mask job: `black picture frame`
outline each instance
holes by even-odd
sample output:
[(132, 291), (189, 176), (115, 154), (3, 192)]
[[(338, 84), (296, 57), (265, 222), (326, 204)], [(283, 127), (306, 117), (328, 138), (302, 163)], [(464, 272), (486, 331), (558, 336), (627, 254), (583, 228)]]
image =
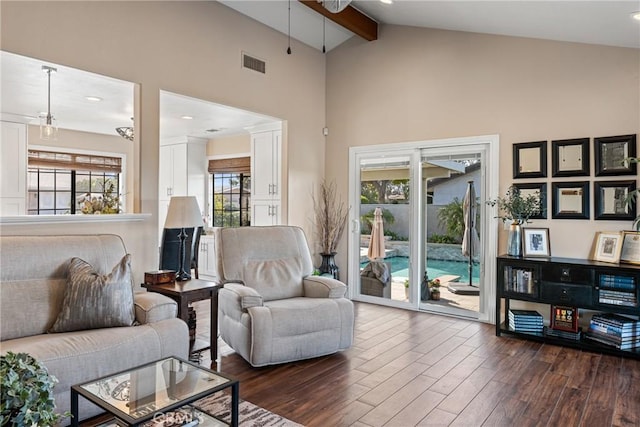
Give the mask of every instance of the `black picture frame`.
[(547, 141), (537, 141), (535, 142), (517, 143), (513, 144), (513, 179), (532, 178), (547, 177)]
[(636, 189), (636, 180), (626, 180), (622, 181), (594, 181), (594, 220), (634, 220), (636, 216), (636, 204), (634, 199), (627, 205), (627, 196)]
[(636, 157), (636, 134), (628, 135), (605, 137), (594, 138), (595, 164), (595, 176), (637, 175), (637, 167), (636, 163), (628, 162), (624, 162), (624, 159), (631, 157)]
[(547, 183), (514, 183), (513, 186), (519, 189), (522, 195), (526, 197), (528, 193), (534, 191), (538, 191), (540, 195), (541, 212), (537, 215), (531, 216), (531, 219), (547, 219)]
[(552, 182), (552, 219), (590, 219), (589, 202), (589, 181), (579, 181), (577, 182)]
[(590, 176), (590, 138), (579, 138), (575, 139), (557, 140), (552, 141), (552, 177), (586, 176)]

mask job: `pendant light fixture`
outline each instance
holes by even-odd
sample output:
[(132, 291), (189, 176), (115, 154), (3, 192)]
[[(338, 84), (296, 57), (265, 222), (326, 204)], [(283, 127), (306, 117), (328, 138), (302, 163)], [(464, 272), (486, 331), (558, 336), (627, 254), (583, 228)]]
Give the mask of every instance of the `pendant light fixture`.
[[(118, 134), (124, 138), (130, 141), (134, 141), (134, 128), (129, 126), (125, 127), (118, 127), (115, 129)], [(132, 122), (133, 121), (133, 117), (131, 117)]]
[(287, 54), (291, 54), (292, 53), (291, 46), (291, 0), (288, 0), (288, 43)]
[(47, 101), (47, 111), (46, 116), (42, 114), (40, 116), (40, 138), (44, 140), (53, 140), (57, 139), (57, 132), (58, 130), (56, 120), (51, 113), (50, 105), (51, 95), (51, 73), (57, 72), (56, 68), (44, 65), (43, 64), (42, 70), (47, 73), (48, 82)]
[(326, 53), (326, 33), (325, 29), (326, 25), (326, 17), (323, 16), (323, 39), (322, 52), (323, 54)]

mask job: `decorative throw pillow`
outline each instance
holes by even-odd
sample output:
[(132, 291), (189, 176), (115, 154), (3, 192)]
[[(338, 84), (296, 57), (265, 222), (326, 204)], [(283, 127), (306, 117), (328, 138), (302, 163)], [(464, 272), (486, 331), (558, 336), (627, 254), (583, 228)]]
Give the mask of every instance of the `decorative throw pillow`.
[(87, 262), (79, 258), (72, 258), (69, 265), (67, 282), (62, 307), (55, 323), (49, 332), (67, 332), (80, 330), (124, 326), (131, 326), (135, 319), (133, 291), (130, 261), (130, 254), (126, 254), (109, 274), (101, 275)]

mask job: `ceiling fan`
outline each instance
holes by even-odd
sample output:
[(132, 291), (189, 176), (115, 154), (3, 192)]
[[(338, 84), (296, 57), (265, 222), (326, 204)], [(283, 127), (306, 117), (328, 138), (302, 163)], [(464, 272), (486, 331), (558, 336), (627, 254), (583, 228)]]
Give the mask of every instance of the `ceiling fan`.
[(332, 13), (338, 13), (345, 9), (351, 2), (353, 0), (318, 0), (323, 6), (326, 9)]

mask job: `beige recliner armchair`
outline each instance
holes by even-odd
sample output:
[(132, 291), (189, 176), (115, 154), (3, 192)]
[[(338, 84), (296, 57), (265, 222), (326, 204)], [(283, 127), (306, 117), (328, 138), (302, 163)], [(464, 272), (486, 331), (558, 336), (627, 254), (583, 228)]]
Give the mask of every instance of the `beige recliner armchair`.
[(348, 348), (352, 345), (354, 329), (354, 311), (352, 302), (345, 297), (346, 285), (332, 278), (311, 275), (314, 268), (305, 236), (301, 228), (290, 226), (222, 228), (216, 230), (215, 237), (219, 277), (225, 285), (219, 292), (219, 329), (223, 340), (254, 367), (288, 362), (331, 354)]

